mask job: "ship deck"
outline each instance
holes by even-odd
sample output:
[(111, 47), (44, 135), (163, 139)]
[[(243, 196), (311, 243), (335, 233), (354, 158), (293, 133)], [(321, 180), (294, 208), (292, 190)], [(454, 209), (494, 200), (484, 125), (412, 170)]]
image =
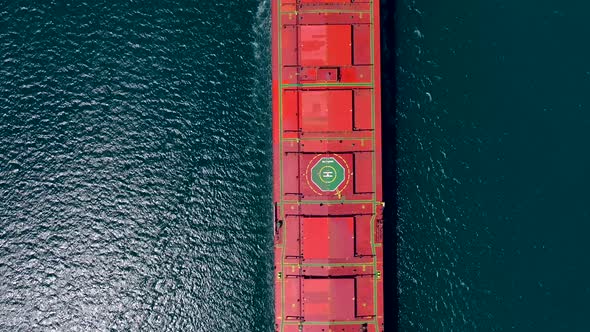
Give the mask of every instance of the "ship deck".
[(273, 74), (273, 125), (275, 236), (275, 312), (276, 332), (361, 331), (384, 331), (383, 300), (382, 202), (379, 7), (378, 0), (272, 0)]

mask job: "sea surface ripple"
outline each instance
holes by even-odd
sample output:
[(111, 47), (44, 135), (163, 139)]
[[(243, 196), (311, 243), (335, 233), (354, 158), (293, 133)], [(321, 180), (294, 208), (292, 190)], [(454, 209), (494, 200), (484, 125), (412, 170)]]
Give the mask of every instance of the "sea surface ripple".
[(0, 11), (0, 331), (270, 331), (272, 324), (271, 160), (269, 90), (269, 1), (166, 1), (47, 1), (39, 2), (19, 1), (1, 2)]

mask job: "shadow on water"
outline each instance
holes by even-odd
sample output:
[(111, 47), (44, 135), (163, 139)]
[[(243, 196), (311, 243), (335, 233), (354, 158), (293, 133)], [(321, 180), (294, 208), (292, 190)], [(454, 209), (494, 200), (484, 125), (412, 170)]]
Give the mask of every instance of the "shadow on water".
[(384, 285), (385, 301), (384, 305), (386, 326), (397, 329), (399, 320), (399, 302), (397, 242), (398, 237), (397, 230), (397, 214), (398, 206), (397, 189), (398, 177), (396, 165), (397, 154), (396, 145), (395, 103), (396, 95), (395, 72), (396, 65), (395, 54), (395, 35), (394, 26), (395, 0), (382, 0), (380, 16), (381, 24), (381, 35), (382, 101), (382, 124), (383, 160), (382, 164), (383, 170), (383, 198), (386, 205), (384, 212), (384, 271), (385, 281)]

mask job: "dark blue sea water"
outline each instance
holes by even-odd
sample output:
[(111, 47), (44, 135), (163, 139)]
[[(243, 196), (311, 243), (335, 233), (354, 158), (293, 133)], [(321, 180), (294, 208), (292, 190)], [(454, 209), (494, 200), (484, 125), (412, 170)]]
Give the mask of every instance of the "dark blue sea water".
[(397, 29), (394, 37), (395, 55), (388, 58), (396, 63), (395, 113), (389, 113), (386, 123), (396, 126), (397, 195), (400, 327), (401, 331), (589, 331), (590, 293), (589, 235), (590, 231), (590, 91), (590, 49), (588, 42), (590, 3), (583, 1), (457, 1), (401, 0), (389, 5), (388, 24)]
[(270, 83), (270, 6), (268, 1), (53, 1), (0, 1), (0, 331), (269, 331), (272, 325), (272, 276)]
[[(269, 1), (26, 1), (0, 1), (0, 331), (271, 331), (273, 323), (271, 192)], [(399, 331), (590, 331), (589, 243), (590, 201), (590, 155), (587, 147), (590, 140), (590, 48), (586, 45), (588, 5), (582, 1), (466, 1), (399, 0), (383, 2), (384, 185), (386, 190), (387, 322), (399, 321)]]

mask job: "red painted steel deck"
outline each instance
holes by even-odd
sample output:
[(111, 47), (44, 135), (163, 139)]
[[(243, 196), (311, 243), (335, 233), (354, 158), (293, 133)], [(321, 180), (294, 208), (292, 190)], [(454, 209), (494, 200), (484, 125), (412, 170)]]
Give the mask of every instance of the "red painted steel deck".
[(275, 233), (275, 307), (276, 331), (287, 332), (335, 332), (384, 331), (383, 307), (382, 242), (381, 127), (379, 40), (379, 0), (272, 0), (273, 72), (273, 110)]

